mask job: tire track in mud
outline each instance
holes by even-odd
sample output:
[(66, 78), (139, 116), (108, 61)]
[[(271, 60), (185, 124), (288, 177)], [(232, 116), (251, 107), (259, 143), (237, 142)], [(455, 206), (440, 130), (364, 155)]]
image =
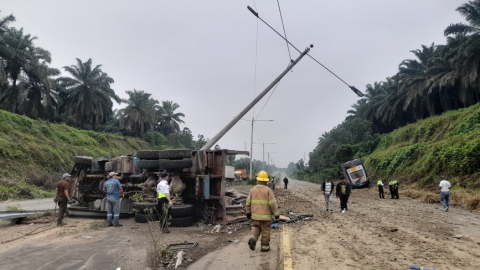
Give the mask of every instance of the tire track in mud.
[[(365, 269), (377, 267), (384, 269), (405, 269), (414, 264), (437, 269), (476, 269), (480, 263), (480, 231), (477, 224), (480, 220), (478, 214), (459, 209), (446, 213), (442, 211), (435, 205), (422, 203), (406, 198), (398, 200), (377, 199), (376, 190), (355, 190), (349, 204), (349, 211), (345, 214), (339, 214), (339, 201), (334, 201), (335, 213), (326, 213), (322, 194), (319, 185), (292, 180), (289, 190), (276, 190), (276, 196), (283, 212), (290, 210), (302, 214), (314, 214), (314, 220), (288, 224), (291, 240), (293, 264), (293, 269)], [(456, 234), (463, 234), (462, 240), (451, 238)]]

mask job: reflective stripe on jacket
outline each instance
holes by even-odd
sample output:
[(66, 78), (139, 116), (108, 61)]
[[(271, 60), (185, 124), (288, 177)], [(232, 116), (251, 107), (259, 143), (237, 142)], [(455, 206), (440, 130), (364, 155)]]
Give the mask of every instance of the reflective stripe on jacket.
[(256, 185), (251, 189), (248, 197), (246, 203), (246, 214), (251, 213), (252, 219), (255, 220), (265, 221), (266, 220), (272, 220), (274, 216), (279, 216), (278, 204), (277, 203), (273, 191), (265, 185)]

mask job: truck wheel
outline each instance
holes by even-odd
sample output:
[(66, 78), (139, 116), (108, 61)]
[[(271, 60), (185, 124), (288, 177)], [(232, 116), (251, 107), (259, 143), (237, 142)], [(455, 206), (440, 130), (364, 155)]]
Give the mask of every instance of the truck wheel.
[(136, 157), (140, 159), (159, 159), (159, 150), (140, 150), (142, 151), (138, 151)]
[(145, 223), (155, 221), (159, 221), (159, 215), (154, 214), (150, 215), (143, 214), (137, 213), (136, 212), (134, 218), (135, 222), (140, 223)]
[(168, 150), (163, 150), (159, 151), (158, 155), (159, 159), (174, 159), (191, 158), (192, 156), (192, 150), (188, 149), (166, 149)]
[(194, 223), (194, 218), (193, 216), (190, 216), (186, 217), (172, 218), (167, 222), (169, 222), (171, 227), (185, 227), (192, 226)]
[(158, 160), (141, 160), (137, 162), (137, 167), (141, 169), (157, 169), (159, 168), (159, 164)]
[(153, 210), (148, 210), (152, 208), (155, 209), (153, 211), (155, 214), (157, 205), (156, 203), (142, 202), (135, 202), (131, 204), (133, 205), (133, 207), (136, 211), (136, 213), (139, 213), (144, 214), (146, 209), (148, 209), (147, 213), (148, 212)]
[(194, 165), (193, 164), (192, 160), (159, 160), (158, 163), (158, 167), (159, 169), (180, 170), (186, 168), (190, 168)]
[(171, 218), (176, 218), (192, 216), (193, 214), (193, 205), (189, 204), (185, 204), (183, 205), (173, 205), (170, 210), (170, 215), (173, 217)]
[(74, 163), (77, 164), (85, 165), (89, 165), (91, 166), (93, 157), (83, 156), (75, 156), (74, 159)]

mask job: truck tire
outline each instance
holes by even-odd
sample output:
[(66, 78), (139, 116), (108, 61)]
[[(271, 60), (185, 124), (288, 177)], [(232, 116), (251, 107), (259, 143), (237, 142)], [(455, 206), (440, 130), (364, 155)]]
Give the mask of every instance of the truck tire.
[(159, 168), (159, 164), (158, 160), (141, 160), (137, 162), (137, 167), (141, 169), (157, 169)]
[(75, 156), (74, 159), (74, 163), (76, 164), (87, 165), (91, 166), (93, 157), (83, 156)]
[(194, 223), (194, 218), (193, 216), (189, 216), (187, 217), (172, 218), (167, 222), (169, 222), (171, 227), (185, 227), (192, 226), (195, 222)]
[(137, 213), (136, 212), (134, 218), (135, 222), (140, 223), (145, 223), (155, 221), (159, 221), (159, 215), (149, 215)]
[(153, 159), (159, 159), (159, 150), (140, 150), (139, 152), (138, 150), (136, 157), (140, 159), (148, 159), (146, 160)]
[(163, 150), (159, 151), (158, 156), (159, 159), (174, 159), (191, 158), (192, 156), (192, 150), (188, 149), (166, 149), (168, 150)]
[(193, 164), (192, 160), (158, 160), (158, 169), (171, 170), (180, 170), (186, 168), (190, 168), (194, 165)]
[(156, 212), (157, 203), (142, 202), (135, 202), (131, 204), (136, 211), (136, 213), (139, 213), (144, 214), (146, 209), (154, 208), (153, 212)]
[(182, 205), (174, 205), (171, 207), (170, 214), (173, 217), (171, 218), (176, 218), (192, 216), (194, 208), (193, 205), (189, 204), (184, 204)]

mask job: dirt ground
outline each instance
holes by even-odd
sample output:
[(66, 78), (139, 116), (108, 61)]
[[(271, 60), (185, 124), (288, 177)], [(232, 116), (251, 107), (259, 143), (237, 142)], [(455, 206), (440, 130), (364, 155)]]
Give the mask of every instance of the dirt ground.
[[(325, 213), (325, 202), (320, 191), (320, 185), (292, 180), (287, 193), (282, 189), (276, 191), (276, 196), (283, 210), (291, 210), (298, 213), (311, 213), (315, 215), (313, 220), (290, 225), (290, 235), (293, 269), (408, 269), (411, 264), (440, 270), (457, 269), (480, 269), (480, 217), (479, 213), (452, 207), (449, 212), (444, 212), (441, 204), (427, 204), (403, 197), (400, 189), (400, 200), (378, 199), (377, 188), (354, 190), (346, 214), (341, 214), (338, 199), (334, 201), (335, 213)], [(462, 235), (461, 239), (453, 238), (454, 235)]]
[[(291, 211), (301, 214), (314, 214), (313, 220), (282, 224), (279, 229), (272, 230), (271, 253), (262, 253), (249, 250), (246, 243), (249, 233), (249, 224), (239, 224), (222, 227), (221, 233), (211, 234), (213, 226), (200, 224), (187, 228), (172, 228), (170, 234), (162, 235), (154, 228), (154, 237), (150, 236), (149, 225), (135, 223), (133, 219), (123, 220), (124, 228), (106, 228), (102, 220), (66, 219), (68, 226), (58, 228), (50, 224), (18, 225), (13, 226), (5, 222), (0, 224), (0, 270), (45, 269), (120, 269), (151, 269), (149, 253), (152, 246), (152, 239), (157, 239), (161, 245), (183, 242), (198, 242), (199, 246), (185, 254), (184, 262), (178, 269), (209, 270), (241, 268), (245, 269), (278, 270), (284, 269), (284, 240), (281, 235), (284, 228), (288, 228), (293, 269), (409, 269), (409, 265), (417, 265), (437, 270), (460, 269), (480, 269), (480, 216), (478, 212), (473, 212), (454, 207), (448, 212), (444, 212), (440, 204), (428, 204), (403, 197), (400, 188), (400, 200), (378, 199), (376, 188), (353, 191), (348, 212), (341, 215), (338, 200), (334, 201), (335, 213), (326, 213), (324, 201), (319, 185), (300, 181), (291, 180), (287, 191), (278, 184), (275, 192), (281, 212)], [(8, 242), (32, 231), (32, 235)], [(463, 235), (459, 240), (452, 235)]]
[[(206, 254), (229, 245), (236, 244), (227, 240), (242, 239), (248, 230), (248, 225), (236, 224), (222, 227), (221, 233), (209, 233), (214, 226), (200, 224), (186, 228), (171, 228), (171, 234), (160, 234), (157, 226), (138, 223), (135, 223), (133, 219), (121, 220), (124, 226), (120, 228), (106, 227), (103, 220), (95, 220), (66, 218), (67, 226), (57, 228), (54, 224), (12, 225), (6, 222), (0, 224), (0, 266), (0, 270), (43, 269), (115, 269), (119, 266), (122, 270), (133, 269), (151, 269), (151, 260), (149, 254), (152, 247), (153, 239), (157, 239), (160, 245), (167, 245), (172, 243), (199, 242), (198, 248), (186, 252), (183, 264), (176, 269), (184, 269)], [(33, 234), (10, 242), (9, 241), (33, 231)], [(166, 266), (171, 260), (166, 259), (163, 265)], [(154, 232), (152, 238), (149, 228)], [(165, 269), (161, 267), (157, 269)]]

